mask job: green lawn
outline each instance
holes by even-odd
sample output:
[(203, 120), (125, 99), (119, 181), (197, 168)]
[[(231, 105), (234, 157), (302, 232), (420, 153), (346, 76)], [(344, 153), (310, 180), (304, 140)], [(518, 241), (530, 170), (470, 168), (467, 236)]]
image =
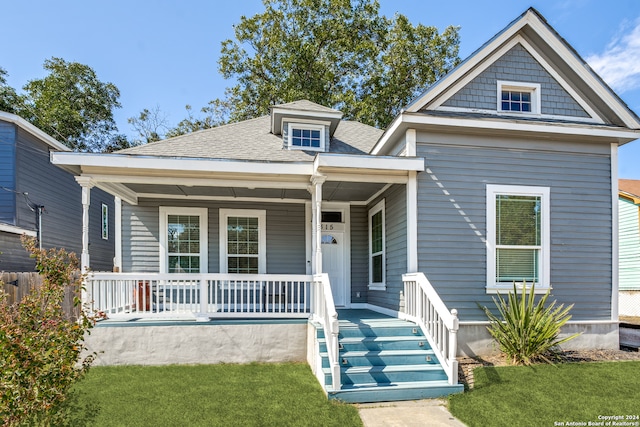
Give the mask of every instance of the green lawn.
[(587, 425), (603, 421), (603, 426), (607, 425), (601, 416), (630, 416), (613, 422), (630, 422), (639, 424), (608, 424), (613, 425), (640, 425), (640, 401), (640, 362), (636, 361), (594, 363), (565, 363), (554, 365), (538, 365), (530, 367), (517, 367), (513, 366), (477, 368), (474, 372), (475, 385), (473, 390), (450, 397), (449, 403), (452, 414), (469, 426), (552, 426)]
[(87, 376), (76, 387), (73, 401), (74, 425), (101, 426), (125, 426), (129, 427), (148, 426), (363, 426), (355, 406), (329, 402), (307, 364), (254, 364), (244, 365), (222, 364), (214, 365), (143, 367), (139, 366), (93, 367)]

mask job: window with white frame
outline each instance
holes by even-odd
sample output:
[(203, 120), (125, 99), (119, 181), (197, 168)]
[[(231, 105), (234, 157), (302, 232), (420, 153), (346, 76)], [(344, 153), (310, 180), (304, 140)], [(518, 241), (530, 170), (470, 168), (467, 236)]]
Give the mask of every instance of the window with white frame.
[(550, 287), (549, 274), (550, 248), (550, 189), (545, 187), (487, 185), (487, 292), (508, 291), (513, 288), (513, 283), (519, 284), (526, 282), (529, 287), (534, 282), (537, 291), (544, 292)]
[(325, 151), (325, 126), (321, 125), (296, 123), (288, 123), (287, 144), (289, 148), (294, 149), (321, 151)]
[(385, 249), (386, 245), (385, 238), (385, 200), (383, 199), (369, 210), (368, 218), (369, 234), (369, 289), (374, 290), (386, 290), (386, 262)]
[(499, 81), (497, 83), (498, 107), (498, 111), (502, 112), (530, 114), (540, 114), (540, 84), (532, 83), (526, 83)]
[(248, 210), (220, 209), (220, 271), (224, 273), (249, 274), (257, 274), (266, 273), (266, 210)]
[(160, 271), (164, 273), (204, 273), (208, 272), (207, 258), (208, 254), (207, 245), (207, 208), (160, 207)]

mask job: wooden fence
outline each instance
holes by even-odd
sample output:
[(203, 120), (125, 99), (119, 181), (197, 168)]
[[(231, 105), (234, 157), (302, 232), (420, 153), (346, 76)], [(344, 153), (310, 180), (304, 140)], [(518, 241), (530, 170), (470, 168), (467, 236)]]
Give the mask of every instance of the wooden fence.
[[(43, 281), (42, 276), (35, 272), (21, 272), (15, 273), (0, 272), (0, 282), (2, 282), (2, 288), (8, 296), (8, 301), (10, 304), (21, 301), (27, 295), (43, 285)], [(70, 287), (66, 287), (65, 296), (63, 303), (63, 309), (71, 318), (77, 318), (79, 311), (79, 307), (74, 307), (74, 292)]]

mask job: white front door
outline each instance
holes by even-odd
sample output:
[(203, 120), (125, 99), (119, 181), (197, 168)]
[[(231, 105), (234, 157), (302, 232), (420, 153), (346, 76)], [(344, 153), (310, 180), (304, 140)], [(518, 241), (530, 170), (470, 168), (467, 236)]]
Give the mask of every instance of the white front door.
[(322, 271), (328, 274), (331, 285), (335, 306), (345, 307), (347, 301), (347, 281), (345, 275), (345, 237), (344, 224), (323, 224), (322, 229)]

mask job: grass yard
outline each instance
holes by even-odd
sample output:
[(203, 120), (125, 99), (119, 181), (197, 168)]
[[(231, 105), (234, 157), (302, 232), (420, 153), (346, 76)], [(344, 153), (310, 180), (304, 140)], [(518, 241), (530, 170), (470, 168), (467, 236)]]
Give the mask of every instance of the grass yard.
[(222, 364), (214, 365), (143, 367), (139, 366), (93, 367), (87, 376), (75, 388), (75, 397), (73, 401), (74, 425), (117, 426), (137, 427), (150, 426), (363, 426), (355, 406), (328, 401), (307, 364), (254, 364), (244, 365)]
[(633, 424), (607, 424), (614, 425), (640, 425), (640, 388), (640, 361), (594, 363), (565, 363), (554, 365), (538, 365), (530, 367), (517, 367), (513, 366), (476, 368), (474, 372), (475, 384), (473, 390), (449, 397), (451, 413), (470, 427), (481, 426), (538, 426), (607, 425), (600, 416), (624, 416), (618, 422), (628, 422)]

